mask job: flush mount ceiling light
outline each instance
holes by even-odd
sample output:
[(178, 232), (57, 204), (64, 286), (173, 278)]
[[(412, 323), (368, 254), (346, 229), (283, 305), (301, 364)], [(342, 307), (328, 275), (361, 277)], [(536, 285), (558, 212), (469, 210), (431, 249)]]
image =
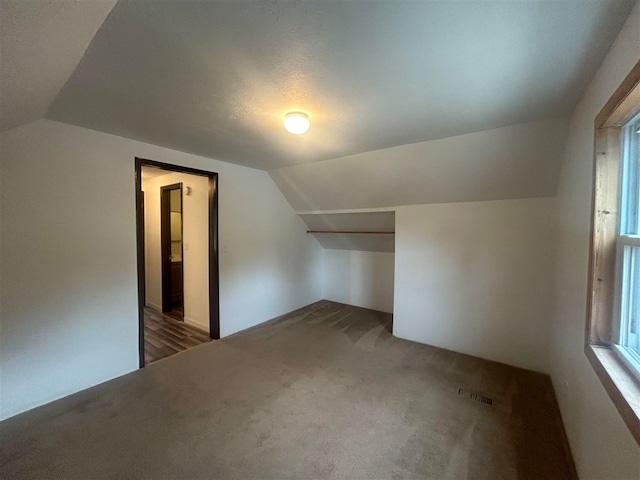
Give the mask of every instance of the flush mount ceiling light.
[(309, 128), (310, 124), (309, 119), (307, 114), (300, 112), (290, 112), (285, 115), (284, 126), (287, 131), (291, 133), (296, 135), (305, 133)]

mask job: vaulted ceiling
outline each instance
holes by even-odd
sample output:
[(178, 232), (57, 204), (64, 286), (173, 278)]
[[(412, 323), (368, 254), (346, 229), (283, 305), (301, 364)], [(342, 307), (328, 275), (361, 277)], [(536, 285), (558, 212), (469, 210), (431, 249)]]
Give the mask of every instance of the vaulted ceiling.
[[(283, 2), (273, 1), (251, 2), (120, 0), (95, 36), (84, 57), (48, 111), (48, 118), (265, 170), (294, 166), (386, 148), (569, 115), (636, 0), (355, 2)], [(289, 110), (307, 111), (313, 124), (304, 136), (292, 136), (282, 128), (282, 116)]]
[(67, 0), (44, 1), (0, 0), (0, 131), (21, 125), (42, 118), (80, 61), (95, 34), (115, 4), (116, 0), (85, 1)]
[[(372, 2), (358, 1), (314, 2), (174, 0), (25, 1), (0, 0), (0, 129), (10, 128), (43, 117), (267, 171), (297, 212), (325, 212), (384, 208), (398, 205), (554, 196), (567, 129), (567, 119), (637, 0), (579, 0)], [(305, 135), (293, 136), (281, 127), (285, 112), (299, 109), (310, 114), (311, 128)], [(302, 216), (309, 226), (317, 222), (369, 222), (376, 215), (336, 216)], [(322, 241), (349, 249), (355, 238), (326, 237)], [(363, 249), (391, 249), (392, 242), (377, 241)]]

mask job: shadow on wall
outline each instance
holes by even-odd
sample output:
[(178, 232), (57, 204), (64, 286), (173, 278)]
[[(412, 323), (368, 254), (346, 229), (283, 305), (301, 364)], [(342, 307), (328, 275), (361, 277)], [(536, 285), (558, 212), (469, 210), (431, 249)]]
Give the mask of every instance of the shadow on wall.
[(351, 250), (333, 250), (327, 249), (325, 253), (325, 261), (326, 295), (327, 299), (342, 303), (389, 313), (393, 312), (394, 258), (394, 253), (371, 252)]

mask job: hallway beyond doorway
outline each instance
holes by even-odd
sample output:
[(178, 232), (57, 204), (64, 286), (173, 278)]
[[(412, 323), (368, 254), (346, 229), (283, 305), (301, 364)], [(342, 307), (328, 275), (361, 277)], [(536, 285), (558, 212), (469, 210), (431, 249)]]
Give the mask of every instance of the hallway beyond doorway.
[(163, 314), (149, 307), (145, 307), (144, 311), (145, 341), (145, 364), (149, 364), (166, 357), (188, 349), (211, 341), (207, 332), (170, 317), (173, 312), (167, 314)]

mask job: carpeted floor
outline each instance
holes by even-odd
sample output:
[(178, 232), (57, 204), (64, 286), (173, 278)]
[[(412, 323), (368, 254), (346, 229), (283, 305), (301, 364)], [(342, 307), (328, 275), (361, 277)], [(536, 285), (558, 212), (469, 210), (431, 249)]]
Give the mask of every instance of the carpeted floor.
[(226, 339), (196, 347), (135, 372), (0, 423), (0, 478), (116, 479), (223, 479), (338, 478), (361, 479), (561, 479), (572, 478), (572, 466), (566, 454), (549, 377), (391, 337), (391, 315), (322, 301)]

